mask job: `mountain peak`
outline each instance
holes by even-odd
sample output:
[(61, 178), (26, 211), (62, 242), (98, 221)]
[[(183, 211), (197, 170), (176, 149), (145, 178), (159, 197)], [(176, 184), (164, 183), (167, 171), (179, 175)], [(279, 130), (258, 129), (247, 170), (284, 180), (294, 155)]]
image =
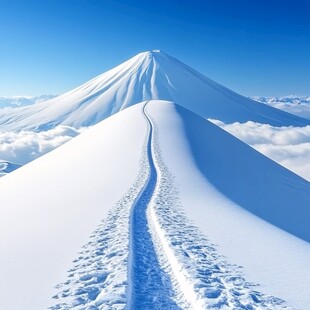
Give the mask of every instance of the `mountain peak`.
[(0, 129), (5, 130), (18, 130), (25, 129), (46, 130), (61, 124), (76, 127), (93, 125), (106, 118), (124, 109), (143, 101), (152, 100), (168, 100), (186, 108), (205, 118), (216, 119), (226, 123), (254, 121), (255, 122), (269, 124), (275, 126), (302, 126), (309, 125), (310, 121), (276, 109), (242, 96), (219, 84), (169, 55), (158, 49), (154, 49), (137, 55), (116, 67), (100, 75), (71, 91), (55, 98), (32, 106), (21, 108), (16, 108), (12, 111), (0, 111)]
[(164, 52), (158, 49), (152, 49), (154, 50), (150, 50), (140, 53), (141, 54), (151, 54), (149, 55), (158, 54), (163, 54)]
[(158, 49), (152, 49), (154, 50), (150, 50), (143, 52), (142, 52), (138, 54), (131, 59), (133, 59), (140, 56), (150, 58), (158, 56), (163, 56), (163, 55), (167, 56), (167, 54), (162, 51)]

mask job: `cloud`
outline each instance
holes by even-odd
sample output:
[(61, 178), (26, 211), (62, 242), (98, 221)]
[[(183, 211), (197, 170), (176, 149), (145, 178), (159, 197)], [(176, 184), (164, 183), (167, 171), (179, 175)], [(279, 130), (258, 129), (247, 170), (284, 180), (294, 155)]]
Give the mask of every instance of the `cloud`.
[(272, 105), (274, 107), (285, 111), (296, 115), (305, 118), (310, 119), (310, 104), (293, 104), (289, 105), (284, 103), (276, 103), (272, 104), (269, 105)]
[[(310, 181), (310, 126), (302, 127), (274, 127), (269, 125), (256, 123), (252, 122), (227, 124), (217, 120), (209, 120), (251, 146), (268, 157)], [(25, 164), (43, 155), (75, 137), (87, 128), (76, 129), (68, 126), (58, 126), (53, 129), (47, 131), (41, 132), (23, 131), (19, 132), (0, 132), (0, 159), (19, 164)]]
[(269, 125), (256, 123), (252, 122), (227, 124), (217, 120), (209, 120), (230, 133), (251, 146), (258, 151), (287, 168), (298, 174), (309, 181), (310, 181), (310, 126), (300, 127), (274, 127)]
[(42, 132), (23, 131), (17, 132), (0, 132), (0, 159), (19, 164), (25, 164), (41, 156), (68, 141), (79, 134), (87, 128), (76, 129), (68, 126), (58, 126), (53, 129)]

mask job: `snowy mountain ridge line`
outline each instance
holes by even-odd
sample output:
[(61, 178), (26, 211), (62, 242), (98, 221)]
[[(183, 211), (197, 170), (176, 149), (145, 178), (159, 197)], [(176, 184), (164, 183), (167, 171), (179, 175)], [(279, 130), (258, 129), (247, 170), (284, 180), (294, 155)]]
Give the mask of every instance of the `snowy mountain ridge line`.
[(304, 126), (310, 124), (310, 120), (304, 119), (266, 105), (261, 104), (248, 98), (242, 96), (211, 80), (183, 63), (161, 51), (148, 51), (137, 55), (120, 65), (98, 76), (78, 87), (64, 94), (50, 100), (25, 107), (4, 110), (0, 108), (0, 130), (34, 130), (38, 131), (47, 130), (59, 125), (68, 125), (76, 128), (90, 126), (126, 108), (147, 100), (167, 100), (172, 101), (205, 118), (218, 119), (226, 123), (251, 121), (269, 124), (275, 126)]
[[(249, 281), (262, 283), (263, 293), (278, 296), (288, 301), (290, 306), (307, 310), (308, 296), (305, 303), (297, 287), (304, 286), (310, 279), (310, 275), (304, 273), (305, 269), (296, 266), (307, 266), (307, 258), (310, 254), (308, 243), (301, 243), (302, 251), (291, 248), (297, 239), (291, 239), (291, 235), (281, 236), (283, 232), (268, 224), (264, 221), (256, 222), (253, 217), (252, 209), (249, 213), (232, 202), (232, 197), (223, 187), (228, 187), (235, 192), (235, 186), (243, 189), (247, 194), (252, 187), (257, 192), (249, 192), (248, 197), (253, 198), (253, 202), (247, 201), (251, 206), (256, 199), (262, 207), (267, 203), (269, 207), (261, 209), (261, 214), (269, 208), (273, 209), (283, 221), (289, 219), (281, 216), (282, 212), (288, 214), (287, 206), (300, 206), (300, 202), (304, 199), (304, 211), (295, 211), (299, 214), (309, 215), (309, 183), (301, 179), (301, 183), (293, 190), (293, 173), (286, 178), (283, 169), (276, 168), (277, 164), (267, 165), (262, 160), (264, 156), (254, 159), (255, 151), (247, 151), (247, 155), (234, 153), (237, 149), (246, 151), (247, 147), (241, 146), (241, 142), (233, 142), (233, 138), (223, 133), (215, 127), (210, 127), (196, 116), (186, 112), (177, 106), (163, 105), (152, 104), (147, 108), (158, 128), (160, 149), (166, 164), (175, 177), (178, 186), (179, 198), (187, 217), (191, 219), (210, 240), (218, 245), (220, 251), (233, 262), (243, 266)], [(220, 186), (212, 181), (213, 172), (225, 182)], [(307, 195), (299, 202), (286, 200), (291, 194), (297, 199), (303, 193)], [(210, 172), (207, 176), (199, 162), (199, 158), (204, 161)], [(247, 171), (251, 171), (247, 180), (241, 186), (240, 181), (245, 179)], [(200, 141), (197, 145), (190, 143), (194, 136)], [(284, 198), (285, 191), (291, 191), (290, 195)], [(287, 292), (287, 282), (293, 291)], [(299, 222), (299, 226), (306, 227), (306, 223)], [(297, 289), (292, 289), (291, 283), (295, 283)], [(173, 109), (178, 110), (177, 114), (172, 114)], [(253, 166), (249, 167), (247, 161), (252, 162)], [(302, 191), (300, 187), (302, 182), (305, 186)], [(208, 157), (202, 150), (210, 152)], [(273, 200), (277, 196), (282, 202)], [(273, 181), (273, 177), (277, 179), (278, 184)], [(300, 299), (294, 299), (298, 294)], [(229, 162), (230, 168), (225, 164)]]
[[(218, 255), (213, 245), (207, 242), (198, 230), (192, 225), (188, 225), (186, 217), (174, 206), (177, 199), (171, 177), (160, 156), (160, 151), (157, 144), (153, 142), (155, 128), (150, 121), (150, 126), (148, 145), (144, 144), (143, 148), (139, 184), (143, 179), (145, 183), (137, 195), (137, 185), (131, 187), (137, 198), (131, 201), (130, 240), (135, 240), (143, 231), (147, 236), (138, 237), (139, 243), (130, 242), (128, 266), (125, 259), (127, 246), (126, 235), (128, 231), (123, 225), (128, 223), (130, 207), (125, 207), (120, 203), (117, 208), (119, 213), (110, 212), (108, 217), (93, 234), (92, 242), (87, 243), (81, 255), (75, 260), (76, 266), (70, 270), (69, 280), (59, 286), (63, 292), (56, 295), (58, 304), (51, 309), (66, 309), (71, 306), (77, 309), (88, 307), (100, 307), (135, 309), (159, 309), (166, 308), (195, 309), (217, 308), (221, 305), (240, 307), (255, 306), (258, 301), (261, 306), (277, 309), (288, 309), (281, 300), (273, 297), (266, 296), (252, 289), (253, 284), (247, 283), (240, 274), (238, 268), (231, 266)], [(143, 224), (151, 229), (151, 235), (141, 227), (133, 227), (134, 216), (145, 218), (138, 224)], [(166, 280), (162, 282), (155, 276), (150, 276), (155, 270), (157, 275), (163, 271), (167, 272)], [(131, 259), (131, 256), (147, 255), (148, 261)], [(135, 215), (136, 210), (139, 205), (143, 206), (143, 212)], [(150, 251), (144, 246), (147, 244), (152, 247), (152, 242), (156, 248)], [(152, 169), (156, 169), (158, 177), (158, 182), (154, 178)], [(120, 240), (116, 228), (123, 231), (123, 236)], [(147, 166), (144, 158), (147, 149), (149, 163)], [(163, 285), (168, 287), (168, 294), (165, 298)], [(149, 184), (155, 185), (154, 190), (149, 192), (148, 188)], [(106, 265), (111, 267), (112, 273), (104, 270)], [(150, 255), (157, 257), (158, 263), (150, 259)], [(175, 292), (168, 286), (169, 278), (174, 288)], [(136, 248), (138, 244), (143, 246), (142, 253)], [(128, 283), (124, 271), (128, 267)], [(202, 281), (207, 273), (209, 282)], [(236, 300), (234, 294), (243, 297)], [(156, 287), (160, 290), (158, 295), (153, 295), (157, 293)], [(91, 273), (92, 269), (99, 270)], [(127, 210), (122, 213), (121, 208)], [(112, 241), (118, 240), (116, 245)], [(111, 283), (111, 279), (117, 281)], [(158, 267), (153, 266), (159, 263)]]
[[(141, 167), (141, 151), (145, 145), (145, 138), (148, 128), (142, 112), (145, 102), (117, 114), (90, 129), (64, 145), (0, 180), (1, 185), (0, 198), (3, 206), (0, 210), (0, 244), (2, 251), (0, 263), (3, 278), (11, 280), (14, 286), (0, 280), (0, 288), (3, 293), (1, 303), (4, 307), (17, 309), (41, 309), (50, 305), (53, 285), (64, 282), (68, 269), (78, 267), (72, 281), (72, 290), (60, 289), (60, 301), (69, 292), (68, 302), (75, 299), (80, 303), (77, 307), (83, 308), (83, 301), (94, 303), (99, 300), (101, 286), (98, 282), (117, 280), (117, 273), (106, 273), (100, 262), (112, 264), (113, 240), (103, 249), (104, 242), (101, 238), (110, 237), (102, 224), (90, 240), (91, 233), (98, 224), (98, 219), (108, 217), (107, 224), (108, 230), (118, 229), (112, 222), (119, 217), (109, 217), (108, 210), (131, 188)], [(210, 240), (210, 244), (217, 244), (217, 250), (233, 264), (244, 267), (244, 274), (247, 281), (260, 284), (261, 295), (254, 291), (256, 298), (245, 288), (239, 302), (251, 302), (259, 307), (266, 296), (277, 296), (286, 301), (288, 307), (306, 308), (309, 301), (309, 244), (287, 232), (288, 230), (304, 239), (308, 238), (307, 208), (309, 204), (309, 183), (266, 158), (209, 122), (171, 102), (151, 101), (147, 105), (147, 113), (151, 117), (158, 135), (154, 143), (158, 144), (162, 159), (175, 180), (180, 204), (176, 204), (177, 211), (183, 213)], [(161, 209), (157, 208), (158, 222), (165, 228), (167, 240), (182, 242), (168, 242), (179, 261), (186, 266), (194, 266), (184, 263), (204, 253), (203, 249), (196, 253), (190, 244), (184, 244), (184, 238), (172, 240), (174, 225), (169, 232), (164, 221), (170, 219), (169, 213), (165, 212), (166, 207), (163, 203)], [(219, 272), (213, 261), (212, 274), (204, 274), (205, 285), (210, 284), (214, 290), (205, 290), (210, 305), (222, 300), (231, 300), (226, 289), (218, 281), (219, 276), (226, 283), (224, 266)], [(249, 193), (247, 201), (236, 202), (236, 197), (232, 196), (236, 185)], [(145, 211), (143, 203), (149, 198), (147, 188), (137, 204)], [(202, 244), (201, 234), (192, 234), (195, 245)], [(160, 261), (162, 251), (155, 251), (151, 257)], [(168, 274), (168, 281), (174, 282), (167, 269), (162, 268), (161, 274)], [(87, 275), (96, 266), (103, 272)], [(188, 225), (181, 218), (177, 229)], [(208, 166), (209, 175), (205, 171), (199, 158)], [(156, 194), (163, 195), (166, 187), (162, 186)], [(214, 175), (227, 183), (215, 183)], [(145, 223), (145, 217), (138, 214), (138, 219)], [(108, 302), (102, 294), (99, 302)], [(215, 288), (210, 282), (215, 281), (220, 286)], [(77, 254), (83, 245), (86, 245), (81, 254)], [(84, 267), (87, 276), (79, 273)], [(125, 284), (120, 271), (120, 283)], [(105, 296), (111, 301), (114, 296)], [(171, 185), (163, 180), (161, 184)], [(119, 294), (114, 300), (120, 301)], [(149, 227), (147, 222), (142, 228)], [(248, 251), (243, 247), (246, 242)]]
[[(278, 163), (298, 174), (310, 182), (310, 135), (309, 126), (301, 127), (277, 127), (251, 122), (227, 124), (217, 120), (209, 120), (211, 121)], [(0, 132), (0, 159), (12, 163), (25, 164), (43, 155), (71, 139), (88, 128), (81, 128), (77, 129), (72, 127), (61, 125), (47, 131), (41, 132), (25, 131), (15, 132)]]
[[(177, 292), (181, 291), (176, 296), (181, 309), (195, 309), (217, 308), (221, 306), (241, 308), (254, 306), (259, 299), (262, 306), (277, 309), (288, 309), (283, 300), (262, 294), (253, 289), (256, 285), (245, 281), (239, 267), (229, 264), (217, 251), (216, 246), (206, 239), (202, 233), (186, 216), (180, 203), (174, 179), (170, 173), (162, 158), (159, 147), (157, 129), (151, 118), (150, 121), (154, 129), (153, 136), (152, 151), (154, 162), (159, 178), (147, 212), (149, 224), (158, 253), (162, 252), (159, 258), (163, 267), (171, 277), (171, 281)], [(235, 295), (243, 296), (236, 300)], [(208, 275), (209, 281), (204, 278)]]

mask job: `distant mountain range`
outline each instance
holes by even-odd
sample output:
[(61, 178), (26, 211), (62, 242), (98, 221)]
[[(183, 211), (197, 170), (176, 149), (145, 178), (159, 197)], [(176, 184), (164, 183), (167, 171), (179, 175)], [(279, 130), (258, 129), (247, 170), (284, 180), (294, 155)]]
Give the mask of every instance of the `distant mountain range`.
[(252, 99), (263, 103), (296, 115), (305, 118), (310, 119), (310, 98), (309, 96), (305, 97), (297, 96), (272, 97), (257, 96), (253, 96)]
[(55, 95), (42, 95), (38, 96), (7, 96), (9, 97), (4, 96), (0, 97), (0, 108), (5, 108), (9, 107), (11, 108), (27, 106), (32, 105), (32, 104), (42, 102), (53, 98), (57, 96)]

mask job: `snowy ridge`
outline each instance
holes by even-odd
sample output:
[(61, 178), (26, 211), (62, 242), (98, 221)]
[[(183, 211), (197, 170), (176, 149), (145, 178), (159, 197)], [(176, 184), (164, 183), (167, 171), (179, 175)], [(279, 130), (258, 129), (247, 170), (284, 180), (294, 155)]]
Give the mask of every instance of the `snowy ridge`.
[(154, 129), (154, 141), (152, 148), (154, 162), (159, 178), (156, 188), (148, 209), (148, 219), (161, 264), (170, 276), (176, 292), (177, 302), (181, 309), (191, 309), (195, 310), (214, 309), (289, 309), (281, 299), (263, 294), (253, 288), (258, 285), (247, 282), (243, 277), (240, 267), (228, 263), (217, 251), (215, 245), (205, 238), (201, 232), (188, 220), (182, 210), (173, 177), (162, 159), (157, 141), (156, 128), (151, 120), (150, 121)]
[(74, 261), (74, 266), (69, 270), (68, 279), (57, 286), (59, 293), (54, 296), (56, 303), (50, 309), (61, 310), (70, 308), (81, 309), (192, 309), (228, 309), (232, 307), (243, 309), (287, 309), (282, 300), (259, 293), (252, 284), (245, 281), (238, 267), (229, 264), (217, 252), (214, 245), (208, 241), (194, 225), (189, 222), (182, 211), (173, 179), (162, 159), (156, 139), (155, 127), (146, 111), (147, 102), (141, 109), (149, 125), (148, 138), (143, 148), (139, 177), (130, 189), (109, 213), (97, 228)]
[(155, 168), (152, 153), (153, 128), (145, 111), (146, 102), (142, 109), (145, 118), (148, 123), (149, 129), (149, 133), (148, 142), (146, 147), (148, 162), (149, 175), (146, 183), (132, 207), (130, 223), (130, 244), (128, 274), (129, 285), (128, 294), (128, 303), (126, 309), (178, 309), (174, 299), (174, 293), (171, 284), (171, 280), (161, 267), (157, 253), (153, 242), (147, 217), (147, 212), (150, 201), (153, 197), (157, 182), (157, 171)]
[[(140, 103), (104, 121), (57, 149), (1, 179), (0, 238), (1, 249), (0, 264), (4, 281), (0, 282), (2, 294), (1, 305), (4, 309), (46, 309), (49, 305), (53, 309), (123, 309), (127, 308), (146, 309), (285, 309), (285, 307), (306, 309), (309, 304), (309, 245), (306, 241), (309, 237), (309, 183), (268, 159), (211, 123), (174, 103), (165, 101), (151, 101)], [(249, 193), (247, 201), (235, 202), (235, 185)], [(52, 288), (59, 282), (57, 290)]]

